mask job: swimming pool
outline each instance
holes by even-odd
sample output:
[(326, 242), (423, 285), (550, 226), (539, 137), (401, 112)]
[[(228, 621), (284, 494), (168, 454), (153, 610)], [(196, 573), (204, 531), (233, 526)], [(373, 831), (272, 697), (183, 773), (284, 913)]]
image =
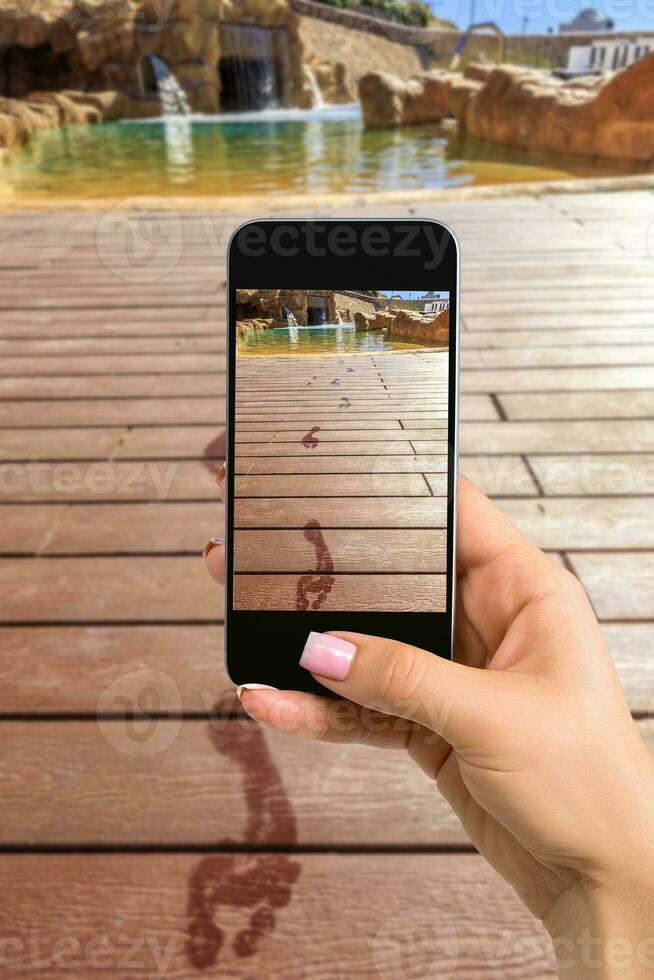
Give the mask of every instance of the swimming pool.
[(152, 120), (72, 126), (40, 133), (26, 146), (7, 155), (0, 169), (0, 188), (5, 198), (38, 200), (118, 198), (135, 195), (282, 196), (287, 194), (350, 193), (456, 187), (615, 174), (622, 171), (607, 164), (601, 169), (587, 161), (557, 162), (485, 144), (449, 133), (437, 125), (390, 130), (364, 130), (358, 105), (311, 110), (271, 110), (255, 113), (160, 118)]

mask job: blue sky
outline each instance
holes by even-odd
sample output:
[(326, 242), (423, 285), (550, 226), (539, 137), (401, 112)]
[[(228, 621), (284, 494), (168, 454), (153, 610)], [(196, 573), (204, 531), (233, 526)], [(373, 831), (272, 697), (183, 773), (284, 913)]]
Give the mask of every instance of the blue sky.
[[(380, 290), (383, 294), (388, 296), (393, 295), (398, 295), (406, 299), (417, 299), (423, 297), (428, 290), (405, 291), (397, 290)], [(446, 291), (437, 293), (437, 298), (447, 299), (450, 293)]]
[(471, 3), (474, 2), (475, 10), (474, 18), (476, 22), (495, 21), (507, 34), (523, 33), (523, 20), (527, 17), (527, 33), (546, 33), (549, 27), (553, 27), (556, 34), (560, 24), (573, 18), (583, 7), (594, 6), (602, 17), (613, 18), (617, 30), (636, 30), (649, 31), (654, 30), (654, 0), (582, 0), (513, 0), (429, 0), (435, 16), (454, 21), (461, 29), (469, 25), (471, 13)]

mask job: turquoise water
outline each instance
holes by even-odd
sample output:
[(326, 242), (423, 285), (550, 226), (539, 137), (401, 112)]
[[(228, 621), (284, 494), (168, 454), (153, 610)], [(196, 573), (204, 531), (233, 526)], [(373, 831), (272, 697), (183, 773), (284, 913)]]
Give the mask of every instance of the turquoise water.
[(69, 127), (38, 134), (28, 146), (8, 154), (0, 168), (0, 191), (6, 196), (29, 199), (84, 198), (117, 198), (138, 195), (196, 195), (237, 196), (390, 191), (563, 178), (574, 172), (580, 176), (599, 173), (591, 162), (557, 163), (449, 135), (436, 125), (393, 130), (365, 131), (357, 105), (333, 107), (313, 111), (277, 110), (255, 113), (184, 117)]
[(373, 353), (385, 351), (411, 350), (424, 345), (415, 342), (389, 338), (383, 331), (355, 331), (353, 323), (320, 327), (276, 328), (254, 331), (236, 341), (238, 354), (270, 355), (341, 353), (345, 354), (358, 353)]

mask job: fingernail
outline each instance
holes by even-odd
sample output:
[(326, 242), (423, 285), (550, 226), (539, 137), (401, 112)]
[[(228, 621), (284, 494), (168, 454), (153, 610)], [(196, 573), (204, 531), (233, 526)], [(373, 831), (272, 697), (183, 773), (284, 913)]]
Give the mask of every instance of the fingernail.
[(241, 699), (242, 694), (243, 690), (278, 690), (278, 689), (268, 685), (255, 683), (248, 683), (243, 685), (237, 686), (236, 690), (237, 696)]
[(226, 467), (225, 463), (223, 463), (217, 473), (217, 481), (219, 485), (224, 481), (226, 474)]
[(311, 672), (333, 680), (344, 680), (348, 674), (351, 662), (356, 652), (356, 645), (331, 635), (310, 631), (300, 661), (300, 665)]
[(213, 548), (219, 545), (224, 545), (225, 541), (224, 538), (216, 537), (212, 537), (209, 541), (205, 547), (203, 552), (203, 556), (205, 559)]

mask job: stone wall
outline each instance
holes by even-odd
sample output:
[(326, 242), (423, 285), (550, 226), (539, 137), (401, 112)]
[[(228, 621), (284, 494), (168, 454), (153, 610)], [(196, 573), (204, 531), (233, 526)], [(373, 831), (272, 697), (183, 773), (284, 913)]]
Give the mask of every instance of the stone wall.
[(356, 83), (360, 77), (370, 71), (388, 70), (402, 77), (409, 77), (424, 69), (428, 60), (424, 51), (411, 45), (396, 43), (385, 36), (367, 34), (362, 37), (361, 33), (341, 24), (306, 16), (300, 16), (300, 37), (308, 58), (326, 58), (333, 59), (335, 55), (346, 65), (349, 77)]
[(372, 314), (376, 311), (377, 307), (372, 298), (368, 300), (356, 295), (349, 291), (347, 292), (335, 292), (334, 296), (336, 308), (343, 322), (354, 322), (355, 313)]
[[(654, 39), (654, 32), (636, 32), (587, 33), (573, 34), (515, 35), (505, 36), (503, 63), (522, 64), (535, 67), (566, 67), (568, 52), (572, 46), (586, 46), (597, 40), (636, 40), (642, 37)], [(463, 52), (462, 63), (466, 64), (475, 61), (480, 57), (497, 62), (499, 49), (498, 40), (495, 36), (488, 34), (476, 34), (469, 39)], [(446, 68), (450, 65), (454, 47), (461, 35), (453, 32), (445, 32), (430, 39), (427, 46), (435, 65)]]

